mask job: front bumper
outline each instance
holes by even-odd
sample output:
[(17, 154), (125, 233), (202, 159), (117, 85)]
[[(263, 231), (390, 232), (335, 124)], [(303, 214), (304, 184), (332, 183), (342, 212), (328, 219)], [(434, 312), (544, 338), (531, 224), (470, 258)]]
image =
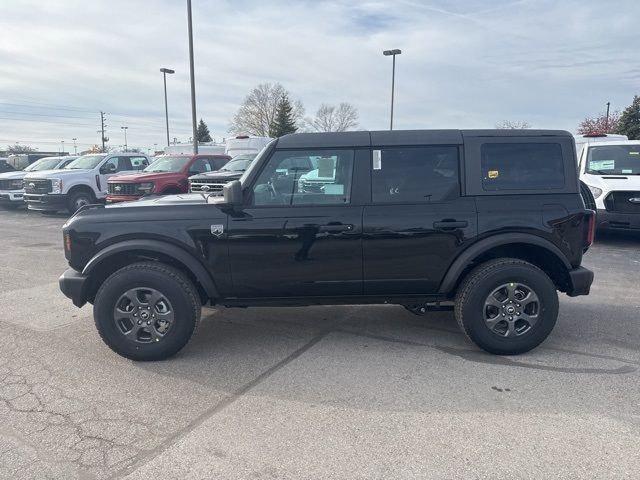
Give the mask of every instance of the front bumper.
[(640, 230), (640, 214), (610, 212), (603, 209), (598, 209), (596, 221), (598, 229), (625, 230)]
[(583, 267), (578, 267), (569, 271), (569, 275), (570, 283), (569, 288), (566, 292), (568, 296), (573, 297), (583, 295), (588, 295), (594, 278), (593, 272)]
[(59, 285), (60, 289), (65, 296), (72, 300), (73, 304), (81, 308), (87, 302), (85, 294), (88, 277), (77, 271), (69, 267), (59, 278)]
[(20, 205), (24, 204), (24, 190), (17, 190), (11, 191), (5, 190), (0, 192), (0, 204), (11, 205)]
[(24, 200), (27, 204), (29, 210), (46, 211), (59, 211), (67, 208), (66, 204), (67, 202), (67, 195), (63, 194), (34, 194), (24, 193)]
[(138, 200), (142, 198), (142, 195), (107, 195), (106, 199), (106, 203), (118, 203), (123, 202), (134, 201)]

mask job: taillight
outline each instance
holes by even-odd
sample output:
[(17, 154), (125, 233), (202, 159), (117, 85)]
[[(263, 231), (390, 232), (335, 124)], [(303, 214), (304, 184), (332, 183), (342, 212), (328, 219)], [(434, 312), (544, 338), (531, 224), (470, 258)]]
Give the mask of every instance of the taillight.
[(70, 252), (71, 250), (71, 237), (69, 233), (68, 232), (64, 232), (63, 236), (64, 238), (64, 247), (66, 252)]
[(588, 214), (587, 223), (587, 228), (585, 237), (585, 248), (589, 247), (593, 244), (595, 236), (596, 224), (596, 212), (592, 210), (587, 210), (587, 216)]

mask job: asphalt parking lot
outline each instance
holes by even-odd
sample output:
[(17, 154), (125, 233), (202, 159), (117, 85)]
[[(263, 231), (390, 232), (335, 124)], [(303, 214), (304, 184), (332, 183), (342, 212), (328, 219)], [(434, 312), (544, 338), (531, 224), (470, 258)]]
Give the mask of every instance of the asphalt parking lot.
[(0, 478), (255, 479), (526, 478), (636, 478), (640, 476), (640, 304), (638, 273), (640, 266), (640, 235), (600, 235), (584, 261), (597, 275), (590, 297), (562, 297), (559, 322), (548, 340), (533, 352), (517, 357), (496, 357), (481, 352), (461, 335), (450, 312), (417, 317), (397, 306), (366, 306), (205, 310), (199, 334), (180, 354), (167, 362), (135, 363), (116, 356), (102, 342), (94, 329), (90, 305), (78, 310), (58, 291), (57, 278), (65, 268), (60, 229), (66, 217), (0, 210), (0, 329)]

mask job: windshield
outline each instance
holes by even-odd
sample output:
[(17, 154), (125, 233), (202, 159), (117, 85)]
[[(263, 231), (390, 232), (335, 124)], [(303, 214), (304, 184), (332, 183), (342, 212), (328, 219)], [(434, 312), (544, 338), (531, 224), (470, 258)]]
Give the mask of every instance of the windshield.
[(60, 159), (56, 157), (57, 158), (43, 158), (31, 164), (24, 169), (24, 171), (39, 171), (53, 169), (60, 163)]
[(187, 163), (191, 157), (187, 156), (167, 156), (165, 157), (160, 157), (143, 170), (145, 172), (177, 172), (181, 170)]
[(103, 155), (89, 155), (83, 156), (65, 166), (64, 169), (92, 169), (99, 165), (100, 162), (104, 159), (106, 155), (102, 154)]
[(234, 159), (230, 161), (224, 166), (219, 171), (245, 171), (252, 161), (252, 159)]
[(609, 145), (589, 148), (587, 160), (587, 173), (599, 175), (640, 175), (640, 145)]

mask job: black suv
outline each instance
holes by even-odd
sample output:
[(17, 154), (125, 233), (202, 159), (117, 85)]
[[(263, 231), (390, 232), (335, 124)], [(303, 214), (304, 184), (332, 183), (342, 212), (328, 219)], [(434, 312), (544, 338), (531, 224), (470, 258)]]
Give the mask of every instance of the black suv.
[(572, 296), (588, 294), (594, 274), (579, 265), (594, 237), (594, 213), (586, 209), (579, 192), (574, 141), (568, 131), (429, 130), (301, 134), (287, 135), (271, 142), (240, 179), (226, 184), (223, 197), (192, 194), (155, 198), (111, 207), (85, 206), (63, 228), (65, 253), (71, 267), (60, 277), (60, 289), (79, 306), (91, 301), (97, 330), (109, 347), (123, 356), (138, 360), (156, 360), (173, 355), (188, 342), (199, 320), (202, 305), (246, 306), (390, 303), (403, 305), (416, 314), (451, 307), (463, 332), (482, 349), (497, 354), (519, 354), (538, 346), (553, 329), (558, 313), (558, 290)]

